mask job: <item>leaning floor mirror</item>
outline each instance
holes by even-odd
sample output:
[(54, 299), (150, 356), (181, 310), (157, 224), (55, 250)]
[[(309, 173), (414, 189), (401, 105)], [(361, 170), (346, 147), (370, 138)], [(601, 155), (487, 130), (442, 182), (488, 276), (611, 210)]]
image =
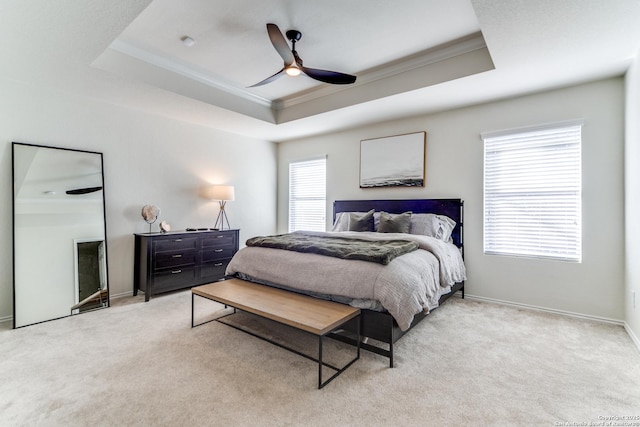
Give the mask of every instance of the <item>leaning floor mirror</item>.
[(13, 169), (13, 187), (14, 301), (13, 324), (16, 328), (107, 307), (109, 303), (104, 186), (103, 181), (103, 153), (76, 150), (13, 142), (12, 147)]

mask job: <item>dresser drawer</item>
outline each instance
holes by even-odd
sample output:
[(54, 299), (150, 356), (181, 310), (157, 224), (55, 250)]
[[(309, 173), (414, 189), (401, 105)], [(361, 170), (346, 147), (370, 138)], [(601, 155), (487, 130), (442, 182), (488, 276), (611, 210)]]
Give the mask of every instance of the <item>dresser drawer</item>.
[(208, 262), (217, 260), (230, 259), (233, 255), (235, 251), (235, 246), (226, 246), (224, 247), (211, 247), (203, 248), (202, 255), (202, 262)]
[(227, 266), (230, 260), (223, 260), (225, 261), (211, 262), (206, 263), (201, 266), (201, 281), (205, 282), (208, 281), (216, 281), (222, 279), (225, 275)]
[(154, 275), (154, 286), (153, 293), (164, 292), (183, 288), (188, 286), (196, 281), (197, 269), (194, 267), (183, 267), (181, 268), (176, 268), (168, 270), (164, 272), (159, 272)]
[(196, 250), (198, 247), (198, 238), (194, 237), (172, 237), (168, 238), (156, 239), (153, 243), (154, 252), (178, 251), (191, 249)]
[(235, 233), (229, 232), (221, 232), (214, 235), (204, 237), (202, 243), (204, 248), (219, 246), (224, 246), (228, 245), (231, 246), (235, 246)]
[(194, 250), (185, 250), (183, 251), (163, 252), (157, 253), (154, 259), (154, 270), (183, 266), (192, 266), (197, 264), (197, 252)]

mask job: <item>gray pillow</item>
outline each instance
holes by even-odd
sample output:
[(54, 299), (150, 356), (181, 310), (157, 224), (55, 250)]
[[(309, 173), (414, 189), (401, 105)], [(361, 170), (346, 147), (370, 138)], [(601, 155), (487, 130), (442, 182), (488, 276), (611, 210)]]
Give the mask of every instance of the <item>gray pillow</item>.
[(370, 211), (362, 215), (355, 213), (349, 213), (349, 231), (363, 232), (368, 231), (374, 231), (374, 210), (370, 210)]
[(394, 215), (384, 212), (380, 212), (380, 222), (378, 226), (378, 232), (385, 233), (409, 233), (411, 222), (411, 212), (407, 212), (400, 214)]

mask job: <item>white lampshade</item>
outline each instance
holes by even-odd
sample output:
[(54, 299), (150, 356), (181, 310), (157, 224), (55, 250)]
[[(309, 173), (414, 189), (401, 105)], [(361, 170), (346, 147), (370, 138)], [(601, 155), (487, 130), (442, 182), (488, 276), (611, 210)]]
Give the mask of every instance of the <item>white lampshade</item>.
[(234, 186), (216, 186), (218, 185), (207, 188), (206, 193), (206, 197), (211, 200), (230, 201), (234, 200)]

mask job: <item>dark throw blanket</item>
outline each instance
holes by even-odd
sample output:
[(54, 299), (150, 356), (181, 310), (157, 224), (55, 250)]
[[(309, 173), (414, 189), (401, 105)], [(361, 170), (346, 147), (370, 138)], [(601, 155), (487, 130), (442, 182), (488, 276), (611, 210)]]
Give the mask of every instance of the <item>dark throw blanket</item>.
[(279, 235), (254, 237), (246, 241), (246, 245), (279, 249), (330, 256), (344, 259), (368, 261), (386, 265), (398, 256), (417, 250), (419, 245), (414, 242), (403, 240), (372, 241), (345, 237), (334, 237), (310, 235), (299, 233), (291, 233)]

